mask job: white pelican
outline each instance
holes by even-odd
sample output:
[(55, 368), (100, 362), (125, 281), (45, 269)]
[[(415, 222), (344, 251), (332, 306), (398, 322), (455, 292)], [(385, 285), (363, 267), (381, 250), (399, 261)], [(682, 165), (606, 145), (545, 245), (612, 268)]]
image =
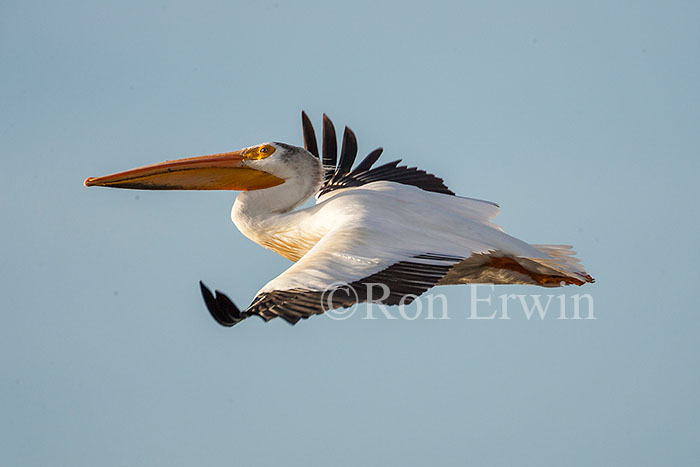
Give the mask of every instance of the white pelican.
[[(357, 150), (356, 136), (346, 126), (338, 161), (336, 135), (332, 122), (324, 114), (322, 150), (320, 157), (313, 127), (307, 115), (301, 112), (305, 148), (272, 141), (237, 151), (170, 161), (96, 178), (87, 178), (85, 186), (157, 190), (185, 189), (198, 190), (242, 190), (235, 200), (231, 214), (232, 221), (248, 238), (294, 262), (291, 267), (263, 287), (246, 310), (241, 310), (224, 294), (218, 291), (214, 294), (200, 281), (200, 286), (207, 307), (214, 318), (223, 326), (231, 326), (250, 316), (257, 315), (267, 321), (278, 316), (292, 324), (332, 308), (348, 307), (358, 301), (375, 300), (388, 305), (407, 303), (433, 286), (470, 283), (525, 284), (553, 287), (568, 284), (580, 285), (593, 281), (575, 257), (569, 245), (532, 245), (509, 235), (491, 221), (499, 211), (499, 206), (491, 202), (457, 196), (437, 177), (416, 168), (399, 165), (400, 160), (373, 168), (382, 152), (381, 148), (374, 150), (353, 168)], [(382, 284), (387, 296), (369, 297), (368, 284)], [(323, 295), (341, 283), (353, 287), (331, 295)], [(303, 209), (296, 209), (315, 194), (316, 205)]]

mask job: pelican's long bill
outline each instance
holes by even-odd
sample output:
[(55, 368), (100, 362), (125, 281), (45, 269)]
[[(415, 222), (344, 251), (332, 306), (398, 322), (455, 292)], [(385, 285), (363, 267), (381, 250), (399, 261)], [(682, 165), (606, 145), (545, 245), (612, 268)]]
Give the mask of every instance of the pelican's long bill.
[(152, 190), (236, 190), (243, 191), (267, 188), (281, 184), (285, 181), (266, 172), (244, 166), (245, 150), (168, 161), (100, 177), (90, 177), (84, 181), (85, 186), (101, 186), (117, 188)]

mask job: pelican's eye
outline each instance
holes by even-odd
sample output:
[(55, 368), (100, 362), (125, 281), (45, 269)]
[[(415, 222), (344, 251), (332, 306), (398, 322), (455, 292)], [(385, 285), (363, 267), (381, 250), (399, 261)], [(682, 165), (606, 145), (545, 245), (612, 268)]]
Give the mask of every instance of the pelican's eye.
[(259, 146), (253, 147), (244, 150), (244, 154), (245, 158), (254, 160), (258, 160), (263, 159), (271, 155), (275, 152), (275, 147), (268, 145), (263, 145)]

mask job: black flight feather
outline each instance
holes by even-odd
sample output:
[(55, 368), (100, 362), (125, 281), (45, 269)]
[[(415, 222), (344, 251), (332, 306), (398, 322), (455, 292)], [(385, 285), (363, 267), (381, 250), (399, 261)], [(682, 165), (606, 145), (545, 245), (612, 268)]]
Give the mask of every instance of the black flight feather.
[(200, 280), (200, 289), (206, 305), (213, 318), (221, 325), (227, 327), (231, 327), (250, 315), (245, 312), (241, 312), (235, 304), (224, 294), (215, 290), (215, 297), (208, 288)]
[(331, 120), (324, 113), (323, 118), (323, 139), (322, 143), (323, 153), (323, 157), (322, 161), (325, 169), (335, 168), (337, 161), (337, 139), (334, 126)]
[(305, 149), (315, 156), (319, 158), (319, 153), (314, 129), (312, 124), (309, 118), (306, 113), (302, 110), (302, 120), (304, 143)]
[[(449, 195), (454, 195), (441, 178), (414, 167), (399, 165), (400, 160), (394, 161), (372, 169), (373, 164), (377, 162), (384, 149), (376, 149), (366, 156), (356, 167), (352, 169), (357, 153), (357, 142), (355, 134), (345, 126), (340, 161), (337, 156), (337, 139), (334, 125), (327, 115), (323, 114), (322, 160), (324, 168), (324, 182), (316, 196), (317, 198), (334, 190), (352, 187), (357, 187), (377, 181), (388, 181), (417, 187), (424, 190)], [(302, 112), (302, 119), (305, 144), (308, 150), (311, 145), (311, 134), (315, 138), (313, 127), (306, 114)]]
[(338, 178), (350, 172), (354, 163), (357, 153), (358, 147), (356, 138), (353, 132), (346, 126), (344, 130), (340, 159), (335, 172), (334, 178)]

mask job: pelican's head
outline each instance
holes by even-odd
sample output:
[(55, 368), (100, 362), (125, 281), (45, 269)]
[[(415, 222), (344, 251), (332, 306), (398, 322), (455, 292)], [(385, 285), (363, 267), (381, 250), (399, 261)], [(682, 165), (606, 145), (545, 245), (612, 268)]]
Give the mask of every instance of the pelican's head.
[(88, 178), (84, 181), (85, 186), (102, 186), (116, 188), (155, 190), (239, 190), (243, 191), (264, 189), (279, 185), (292, 178), (303, 177), (313, 179), (320, 176), (321, 170), (320, 161), (304, 149), (282, 143), (271, 142), (232, 152), (167, 161), (105, 176)]

